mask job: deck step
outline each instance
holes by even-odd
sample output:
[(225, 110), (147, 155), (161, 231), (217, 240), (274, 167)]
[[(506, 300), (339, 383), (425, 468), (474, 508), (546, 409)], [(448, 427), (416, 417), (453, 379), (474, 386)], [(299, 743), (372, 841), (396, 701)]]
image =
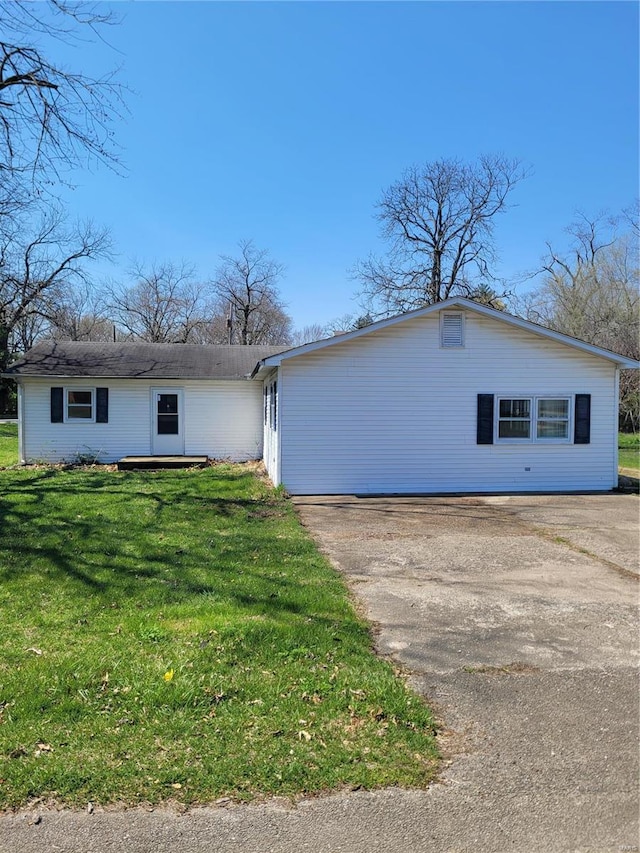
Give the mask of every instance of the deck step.
[(178, 469), (196, 467), (202, 468), (208, 466), (209, 460), (207, 456), (126, 456), (119, 460), (117, 464), (118, 470), (147, 470), (170, 469)]

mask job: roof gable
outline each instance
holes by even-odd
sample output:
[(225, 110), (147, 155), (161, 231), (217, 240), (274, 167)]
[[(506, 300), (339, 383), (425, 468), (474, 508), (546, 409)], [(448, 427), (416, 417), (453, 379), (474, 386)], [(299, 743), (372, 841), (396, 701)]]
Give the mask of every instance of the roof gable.
[(623, 368), (640, 368), (640, 363), (610, 351), (546, 328), (531, 322), (462, 297), (456, 297), (432, 305), (376, 322), (366, 327), (281, 352), (264, 359), (256, 367), (252, 375), (257, 376), (263, 374), (266, 370), (279, 365), (282, 361), (359, 338), (389, 327), (445, 310), (456, 308), (468, 310), (573, 348), (597, 357), (603, 358)]

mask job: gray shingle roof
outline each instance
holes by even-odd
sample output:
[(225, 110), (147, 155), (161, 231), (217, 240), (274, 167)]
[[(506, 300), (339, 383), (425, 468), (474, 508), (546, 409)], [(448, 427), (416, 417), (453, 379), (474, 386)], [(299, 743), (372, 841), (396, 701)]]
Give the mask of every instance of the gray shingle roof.
[(159, 344), (134, 342), (103, 343), (97, 342), (44, 341), (36, 345), (10, 367), (5, 374), (10, 376), (138, 378), (143, 379), (211, 379), (230, 380), (246, 378), (260, 360), (283, 351), (285, 346), (268, 346)]

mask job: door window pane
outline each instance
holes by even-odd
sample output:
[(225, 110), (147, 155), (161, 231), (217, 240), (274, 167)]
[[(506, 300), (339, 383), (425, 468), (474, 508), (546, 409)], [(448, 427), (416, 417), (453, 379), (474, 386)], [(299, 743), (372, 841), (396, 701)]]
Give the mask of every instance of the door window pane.
[(157, 399), (157, 435), (178, 435), (179, 433), (178, 395), (173, 393), (166, 394), (158, 394)]
[(158, 394), (158, 414), (178, 414), (178, 394)]
[(179, 430), (178, 415), (158, 415), (157, 424), (157, 431), (158, 435), (175, 435), (179, 434)]

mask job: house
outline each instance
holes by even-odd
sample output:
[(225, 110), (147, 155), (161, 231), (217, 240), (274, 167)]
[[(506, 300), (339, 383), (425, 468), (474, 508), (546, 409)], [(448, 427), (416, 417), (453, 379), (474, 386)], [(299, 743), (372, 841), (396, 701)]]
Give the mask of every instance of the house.
[(8, 371), (19, 382), (21, 460), (70, 458), (91, 447), (106, 462), (127, 454), (200, 454), (237, 460), (263, 457), (271, 479), (293, 494), (309, 494), (609, 490), (617, 485), (618, 371), (640, 366), (637, 362), (460, 297), (294, 349), (137, 344), (42, 343)]
[(261, 383), (247, 381), (247, 377), (260, 359), (280, 351), (283, 347), (263, 346), (207, 346), (174, 344), (62, 342), (46, 341), (38, 344), (10, 368), (7, 374), (18, 381), (19, 451), (21, 462), (45, 461), (56, 462), (88, 457), (111, 463), (126, 455), (202, 455), (239, 461), (261, 458), (263, 437)]

